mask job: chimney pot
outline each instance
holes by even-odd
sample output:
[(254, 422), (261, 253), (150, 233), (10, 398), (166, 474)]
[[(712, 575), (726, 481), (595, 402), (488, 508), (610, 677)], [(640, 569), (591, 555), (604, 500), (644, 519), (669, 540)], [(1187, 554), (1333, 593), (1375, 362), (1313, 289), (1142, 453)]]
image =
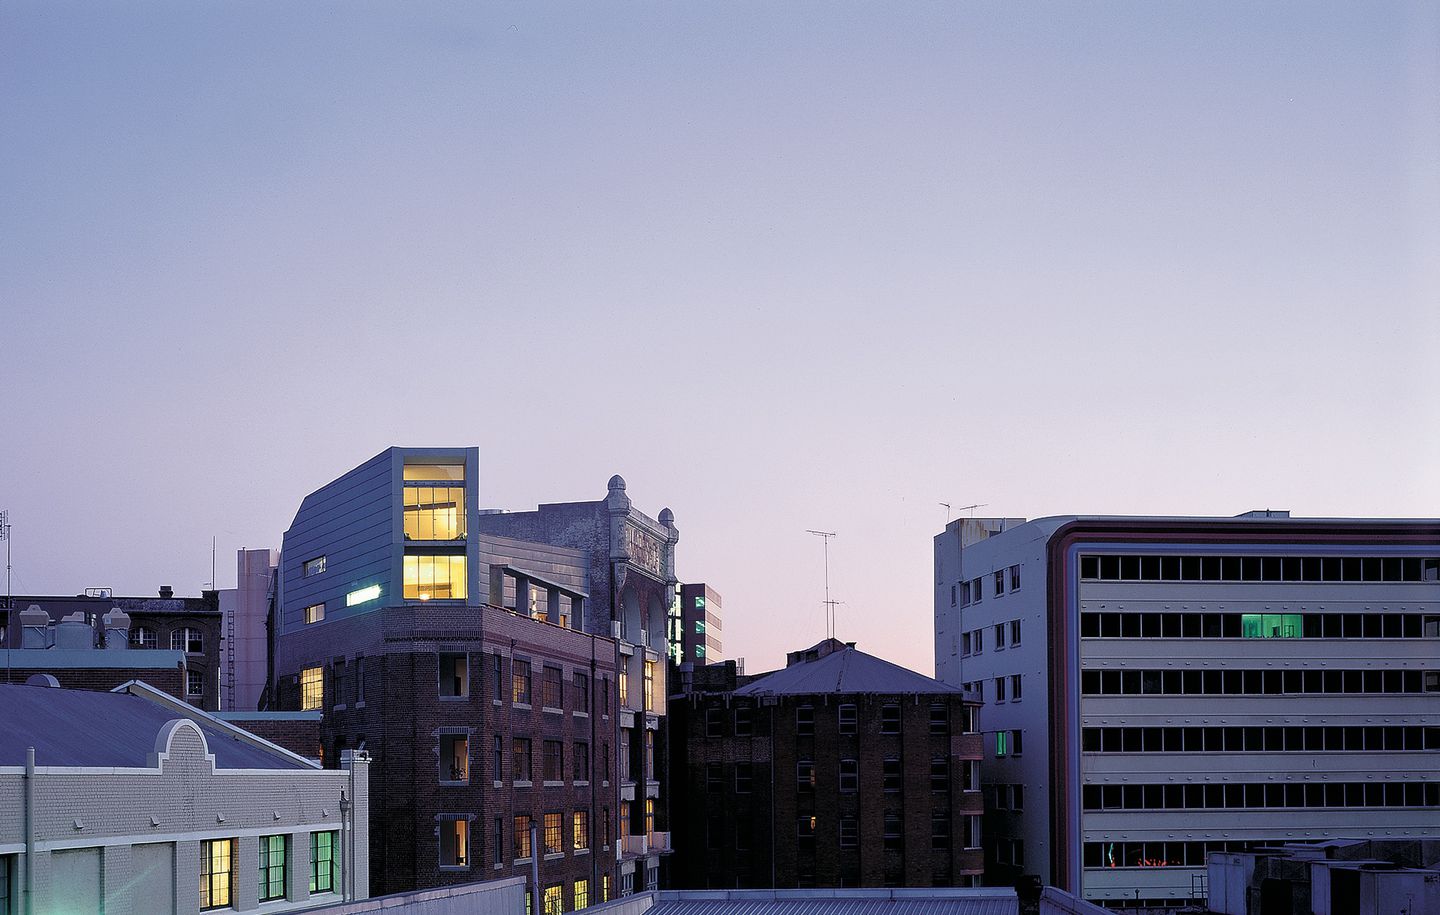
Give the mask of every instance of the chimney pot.
[(169, 599), (173, 597), (173, 588), (169, 585), (164, 585), (159, 588), (159, 596), (164, 599)]

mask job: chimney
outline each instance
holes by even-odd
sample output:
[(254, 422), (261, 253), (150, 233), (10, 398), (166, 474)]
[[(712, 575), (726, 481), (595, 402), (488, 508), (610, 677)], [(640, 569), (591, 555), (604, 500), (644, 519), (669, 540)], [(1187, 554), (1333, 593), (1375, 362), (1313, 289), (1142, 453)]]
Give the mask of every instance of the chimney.
[(164, 585), (159, 588), (159, 596), (163, 599), (171, 599), (173, 596), (173, 588), (169, 585)]

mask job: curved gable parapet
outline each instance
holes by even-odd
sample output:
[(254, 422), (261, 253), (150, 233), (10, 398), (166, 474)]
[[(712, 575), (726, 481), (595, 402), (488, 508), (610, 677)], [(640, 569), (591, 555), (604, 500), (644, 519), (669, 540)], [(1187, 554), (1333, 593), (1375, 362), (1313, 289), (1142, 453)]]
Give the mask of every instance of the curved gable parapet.
[(178, 766), (183, 769), (199, 770), (206, 774), (215, 774), (215, 757), (210, 751), (207, 738), (199, 726), (191, 720), (178, 718), (169, 721), (157, 731), (153, 749), (148, 760), (150, 767), (165, 771)]

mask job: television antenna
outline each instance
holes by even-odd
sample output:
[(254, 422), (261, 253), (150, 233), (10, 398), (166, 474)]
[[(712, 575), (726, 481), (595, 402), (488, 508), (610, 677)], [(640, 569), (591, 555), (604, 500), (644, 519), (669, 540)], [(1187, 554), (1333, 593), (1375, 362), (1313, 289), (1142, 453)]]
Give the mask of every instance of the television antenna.
[(837, 536), (836, 532), (831, 532), (807, 529), (806, 532), (822, 538), (824, 545), (825, 597), (823, 602), (826, 612), (827, 638), (834, 638), (834, 608), (838, 601), (833, 601), (830, 597), (828, 578), (828, 546), (830, 539)]

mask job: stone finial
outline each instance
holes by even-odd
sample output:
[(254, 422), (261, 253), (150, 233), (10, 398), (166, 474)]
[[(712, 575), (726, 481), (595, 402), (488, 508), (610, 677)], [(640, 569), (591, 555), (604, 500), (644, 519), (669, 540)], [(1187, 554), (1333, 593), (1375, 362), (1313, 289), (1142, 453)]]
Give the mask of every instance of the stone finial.
[(659, 523), (668, 527), (673, 526), (674, 520), (674, 515), (671, 509), (665, 507), (659, 514), (658, 519)]
[(607, 485), (609, 492), (622, 492), (626, 490), (626, 483), (623, 477), (618, 474), (614, 474), (610, 479)]

